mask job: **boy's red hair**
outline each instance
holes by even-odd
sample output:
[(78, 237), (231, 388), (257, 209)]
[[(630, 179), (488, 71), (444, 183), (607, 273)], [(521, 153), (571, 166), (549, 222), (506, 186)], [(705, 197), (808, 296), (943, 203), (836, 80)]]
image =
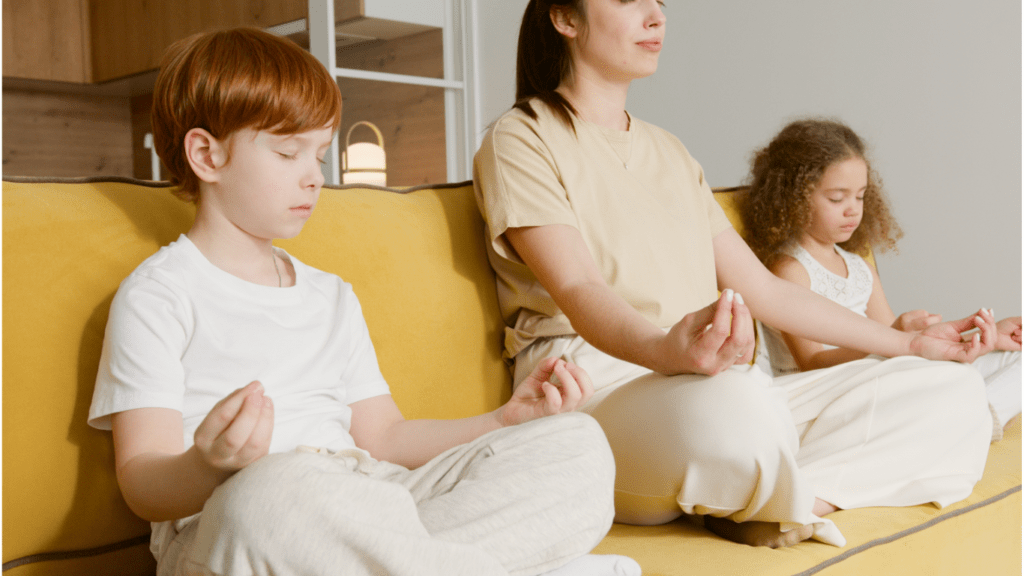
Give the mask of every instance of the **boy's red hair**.
[(240, 129), (268, 130), (276, 134), (294, 134), (329, 126), (336, 130), (340, 126), (342, 98), (335, 80), (319, 61), (292, 41), (255, 28), (239, 28), (194, 35), (176, 42), (165, 52), (154, 90), (151, 120), (156, 151), (170, 173), (170, 181), (178, 187), (173, 192), (184, 200), (196, 202), (199, 196), (199, 180), (191, 168), (185, 155), (184, 140), (186, 133), (193, 128), (202, 128), (219, 140), (225, 140)]

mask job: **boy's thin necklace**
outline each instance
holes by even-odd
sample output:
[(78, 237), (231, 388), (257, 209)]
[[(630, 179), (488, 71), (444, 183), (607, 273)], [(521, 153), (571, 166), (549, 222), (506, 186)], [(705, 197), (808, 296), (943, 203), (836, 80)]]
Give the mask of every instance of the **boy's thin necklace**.
[(279, 282), (279, 287), (283, 287), (283, 283), (281, 274), (278, 267), (276, 255), (273, 248), (272, 248), (271, 252), (272, 260)]

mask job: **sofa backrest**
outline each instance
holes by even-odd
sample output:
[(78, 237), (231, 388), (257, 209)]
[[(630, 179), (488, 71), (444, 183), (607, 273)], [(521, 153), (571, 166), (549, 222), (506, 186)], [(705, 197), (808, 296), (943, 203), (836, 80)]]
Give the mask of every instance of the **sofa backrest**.
[[(119, 542), (138, 543), (150, 526), (133, 515), (121, 499), (114, 474), (111, 435), (86, 426), (108, 310), (120, 281), (147, 257), (189, 229), (194, 212), (191, 206), (171, 196), (167, 187), (120, 180), (91, 182), (3, 182), (3, 555), (5, 563), (42, 553), (89, 550)], [(501, 358), (502, 327), (493, 278), (482, 242), (483, 230), (469, 183), (399, 192), (357, 188), (323, 190), (318, 207), (299, 237), (279, 244), (309, 265), (338, 274), (353, 285), (362, 305), (383, 372), (402, 411), (408, 417), (456, 418), (484, 412), (501, 405), (510, 396), (510, 375)], [(77, 573), (63, 560), (63, 573)]]
[[(173, 197), (166, 185), (118, 179), (102, 181), (4, 181), (3, 195), (3, 562), (63, 558), (54, 573), (89, 573), (79, 556), (92, 556), (98, 574), (106, 573), (102, 559), (114, 553), (104, 546), (141, 546), (143, 559), (149, 525), (130, 513), (116, 485), (110, 433), (90, 429), (86, 424), (109, 305), (121, 280), (146, 258), (190, 228), (193, 207)], [(483, 227), (469, 182), (401, 191), (356, 187), (324, 189), (314, 214), (298, 237), (278, 244), (305, 263), (335, 273), (351, 283), (359, 296), (383, 374), (406, 417), (457, 418), (498, 408), (510, 395), (510, 375), (501, 358), (504, 324), (496, 301), (495, 280), (484, 250)], [(715, 194), (730, 216), (735, 188)], [(121, 573), (152, 574), (152, 566), (143, 561), (141, 566)]]

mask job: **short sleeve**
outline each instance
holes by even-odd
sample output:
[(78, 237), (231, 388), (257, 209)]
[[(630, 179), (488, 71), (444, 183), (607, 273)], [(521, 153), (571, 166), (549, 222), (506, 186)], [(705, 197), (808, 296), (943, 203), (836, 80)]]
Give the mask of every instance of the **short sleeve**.
[(184, 305), (171, 288), (156, 280), (142, 275), (133, 274), (123, 282), (111, 304), (88, 422), (90, 426), (105, 430), (111, 429), (110, 415), (131, 409), (155, 407), (182, 411), (184, 395), (184, 370), (181, 360), (187, 341), (188, 317)]
[(380, 370), (376, 355), (362, 311), (360, 303), (353, 292), (348, 291), (344, 299), (345, 310), (342, 316), (347, 325), (347, 361), (340, 381), (345, 390), (345, 403), (350, 404), (373, 397), (390, 394), (390, 389)]
[(711, 236), (713, 238), (723, 231), (733, 226), (718, 201), (714, 199), (714, 194), (706, 180), (703, 170), (699, 163), (693, 157), (688, 155), (689, 162), (693, 164), (694, 170), (698, 175), (698, 179), (702, 197), (707, 213)]
[(509, 228), (558, 224), (565, 224), (578, 228), (578, 221), (570, 203), (557, 166), (549, 148), (550, 144), (538, 133), (538, 125), (519, 111), (515, 109), (498, 120), (485, 139), (474, 160), (474, 178), (478, 203), (488, 226), (490, 240), (494, 241)]

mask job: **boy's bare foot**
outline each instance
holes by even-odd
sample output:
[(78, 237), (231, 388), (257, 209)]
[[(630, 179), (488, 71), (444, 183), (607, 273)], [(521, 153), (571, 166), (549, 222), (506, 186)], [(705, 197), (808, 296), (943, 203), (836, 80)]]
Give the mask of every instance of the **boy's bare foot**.
[(773, 549), (791, 546), (808, 539), (813, 535), (814, 529), (812, 525), (802, 526), (786, 532), (782, 532), (778, 523), (752, 521), (737, 523), (727, 519), (705, 516), (705, 527), (714, 533), (731, 541), (752, 546), (765, 546)]

